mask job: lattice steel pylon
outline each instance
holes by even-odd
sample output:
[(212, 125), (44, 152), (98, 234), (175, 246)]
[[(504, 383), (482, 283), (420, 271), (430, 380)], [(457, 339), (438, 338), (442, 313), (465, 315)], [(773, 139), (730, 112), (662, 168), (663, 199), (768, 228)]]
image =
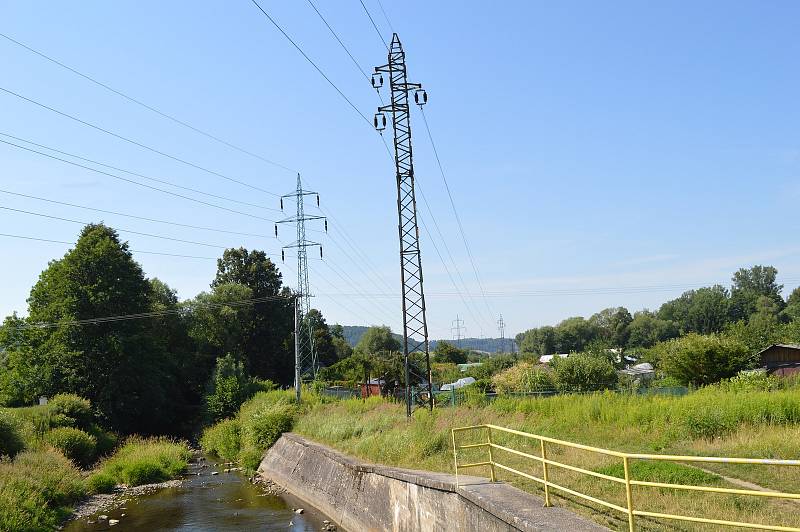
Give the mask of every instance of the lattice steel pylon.
[[(432, 409), (434, 401), (432, 390), (428, 335), (415, 194), (409, 102), (409, 92), (414, 91), (414, 101), (421, 106), (427, 102), (427, 96), (419, 83), (408, 83), (404, 51), (396, 32), (390, 44), (387, 64), (376, 68), (371, 80), (374, 88), (379, 89), (383, 84), (383, 73), (389, 73), (391, 104), (379, 107), (375, 117), (375, 126), (380, 131), (386, 127), (386, 116), (382, 113), (389, 112), (392, 116), (397, 186), (398, 224), (400, 247), (403, 324), (403, 348), (405, 375), (405, 392), (407, 415), (411, 415), (414, 404)], [(416, 384), (420, 388), (420, 393), (413, 392)]]
[(278, 224), (294, 223), (296, 227), (296, 241), (282, 247), (281, 255), (285, 261), (285, 249), (297, 249), (297, 285), (295, 295), (295, 390), (299, 401), (302, 380), (315, 380), (318, 368), (318, 362), (314, 342), (312, 323), (307, 318), (310, 311), (310, 299), (311, 295), (308, 277), (308, 269), (307, 248), (312, 247), (319, 247), (321, 259), (322, 257), (322, 244), (306, 239), (305, 221), (313, 220), (323, 220), (327, 232), (327, 220), (325, 216), (307, 215), (304, 211), (304, 196), (315, 195), (319, 206), (319, 193), (302, 189), (300, 174), (298, 172), (296, 189), (293, 193), (282, 195), (279, 202), (282, 210), (285, 198), (294, 198), (296, 205), (296, 215), (277, 221), (275, 227), (275, 236), (278, 236)]

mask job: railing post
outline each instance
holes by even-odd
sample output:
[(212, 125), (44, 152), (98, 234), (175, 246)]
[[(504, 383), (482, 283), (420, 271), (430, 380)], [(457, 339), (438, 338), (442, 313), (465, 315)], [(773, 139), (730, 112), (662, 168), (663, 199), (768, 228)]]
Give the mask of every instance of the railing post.
[(634, 523), (634, 515), (631, 484), (629, 464), (629, 460), (628, 456), (623, 456), (623, 461), (625, 481), (628, 516), (629, 531), (634, 532), (635, 528)]
[(458, 469), (457, 450), (455, 436), (455, 430), (451, 428), (451, 434), (453, 449), (454, 457), (454, 461), (456, 481), (456, 488), (460, 487), (459, 486), (458, 473)]
[(491, 432), (491, 427), (487, 427), (487, 439), (489, 455), (490, 469), (490, 478), (491, 482), (496, 482), (496, 474), (495, 467), (493, 459), (492, 445)]
[(546, 462), (547, 456), (545, 442), (543, 439), (540, 439), (541, 452), (543, 471), (544, 488), (545, 498), (545, 502), (544, 506), (548, 507), (552, 506), (549, 495), (549, 486), (548, 465)]

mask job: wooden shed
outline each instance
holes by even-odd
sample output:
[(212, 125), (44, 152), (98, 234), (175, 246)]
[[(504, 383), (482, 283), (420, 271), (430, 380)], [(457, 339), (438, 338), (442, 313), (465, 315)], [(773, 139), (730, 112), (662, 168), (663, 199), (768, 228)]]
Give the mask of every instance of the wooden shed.
[(762, 350), (759, 354), (762, 366), (769, 374), (780, 375), (787, 375), (795, 373), (800, 373), (800, 344), (774, 344)]
[(369, 381), (360, 383), (361, 395), (362, 397), (381, 396), (384, 383), (384, 379), (370, 379)]

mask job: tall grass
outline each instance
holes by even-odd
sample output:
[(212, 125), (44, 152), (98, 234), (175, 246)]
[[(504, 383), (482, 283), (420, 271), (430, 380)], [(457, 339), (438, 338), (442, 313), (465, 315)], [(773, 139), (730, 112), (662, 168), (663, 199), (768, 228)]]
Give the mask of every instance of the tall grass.
[(0, 531), (30, 531), (53, 530), (71, 511), (70, 505), (82, 497), (85, 492), (80, 472), (72, 462), (56, 451), (46, 450), (42, 451), (25, 451), (17, 455), (13, 460), (7, 459), (0, 462)]
[(116, 485), (121, 484), (132, 486), (165, 481), (176, 477), (186, 470), (190, 456), (189, 447), (184, 443), (162, 438), (146, 438), (132, 437), (113, 455), (101, 463), (97, 469), (91, 474), (87, 481), (87, 485), (90, 491), (97, 492), (108, 491)]
[[(762, 457), (797, 458), (800, 454), (800, 387), (780, 386), (769, 391), (735, 384), (707, 387), (683, 397), (626, 395), (613, 392), (543, 398), (500, 398), (489, 404), (416, 412), (411, 420), (406, 419), (404, 407), (375, 398), (316, 405), (299, 417), (294, 426), (294, 431), (366, 460), (404, 467), (453, 472), (450, 428), (490, 423), (584, 444), (624, 451)], [(800, 525), (800, 506), (751, 497), (691, 493), (640, 487), (634, 493), (637, 501), (651, 511), (784, 524)], [(710, 465), (701, 469), (689, 464), (656, 464), (633, 461), (634, 478), (664, 482), (679, 482), (742, 488), (725, 477), (755, 482), (770, 489), (800, 492), (800, 468), (786, 470), (728, 465)], [(551, 480), (624, 506), (624, 491), (618, 484), (551, 467)], [(559, 461), (619, 477), (621, 465), (612, 458), (554, 445), (548, 452)], [(571, 497), (558, 497), (559, 501), (613, 528), (624, 528), (627, 522), (603, 509)], [(507, 453), (495, 457), (508, 465), (540, 475), (541, 466)], [(683, 526), (679, 523), (642, 519), (642, 529), (668, 529), (703, 530), (702, 525)], [(499, 443), (536, 454), (539, 443), (504, 436)], [(539, 492), (539, 484), (500, 475), (524, 489)], [(484, 461), (486, 457), (465, 453), (464, 461)]]
[(203, 450), (224, 459), (238, 461), (246, 470), (254, 471), (258, 466), (265, 451), (275, 443), (282, 433), (291, 430), (300, 413), (328, 400), (310, 391), (303, 394), (303, 404), (296, 405), (293, 391), (276, 391), (260, 392), (242, 405), (235, 418), (225, 420), (205, 429), (200, 441)]

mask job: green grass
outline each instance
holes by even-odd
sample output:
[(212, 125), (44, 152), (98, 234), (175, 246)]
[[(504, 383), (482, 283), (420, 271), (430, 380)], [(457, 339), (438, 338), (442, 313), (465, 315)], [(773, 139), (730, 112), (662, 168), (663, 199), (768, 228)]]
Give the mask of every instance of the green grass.
[[(433, 413), (418, 410), (410, 421), (406, 418), (403, 406), (375, 398), (314, 405), (296, 419), (294, 431), (368, 461), (416, 469), (453, 472), (450, 428), (489, 423), (588, 445), (630, 452), (788, 458), (800, 457), (800, 388), (795, 386), (768, 391), (712, 386), (682, 397), (629, 395), (613, 393), (535, 398), (498, 398), (495, 402), (475, 401), (472, 406), (439, 409)], [(761, 498), (635, 487), (634, 498), (644, 510), (800, 526), (800, 513), (794, 503), (783, 503)], [(633, 478), (650, 481), (741, 488), (722, 477), (742, 479), (771, 489), (800, 492), (800, 468), (769, 468), (749, 466), (702, 464), (702, 469), (690, 465), (633, 460), (630, 466)], [(576, 490), (625, 506), (624, 485), (554, 467), (550, 467), (551, 480)], [(619, 478), (623, 477), (620, 459), (551, 444), (547, 453), (555, 460)], [(625, 517), (554, 491), (556, 504), (569, 506), (612, 528), (625, 529)], [(506, 465), (541, 476), (541, 465), (497, 450), (494, 457)], [(534, 454), (539, 453), (538, 442), (507, 435), (495, 435), (495, 442)], [(686, 526), (676, 522), (640, 519), (643, 530), (710, 530), (702, 525)], [(532, 492), (542, 493), (537, 483), (501, 473), (500, 478)], [(462, 452), (461, 461), (485, 461), (485, 448)], [(474, 435), (472, 441), (465, 433), (463, 443), (485, 441), (485, 433)], [(466, 473), (488, 476), (488, 472), (477, 469)]]
[(71, 511), (71, 505), (84, 496), (85, 490), (81, 474), (74, 464), (57, 451), (46, 450), (42, 451), (25, 451), (19, 454), (13, 459), (0, 462), (0, 531), (37, 531), (55, 529)]
[(107, 491), (117, 484), (132, 486), (165, 481), (177, 477), (186, 470), (190, 456), (190, 451), (185, 443), (162, 438), (145, 438), (132, 437), (110, 457), (102, 462), (99, 466), (87, 479), (87, 485), (91, 491), (96, 492)]

